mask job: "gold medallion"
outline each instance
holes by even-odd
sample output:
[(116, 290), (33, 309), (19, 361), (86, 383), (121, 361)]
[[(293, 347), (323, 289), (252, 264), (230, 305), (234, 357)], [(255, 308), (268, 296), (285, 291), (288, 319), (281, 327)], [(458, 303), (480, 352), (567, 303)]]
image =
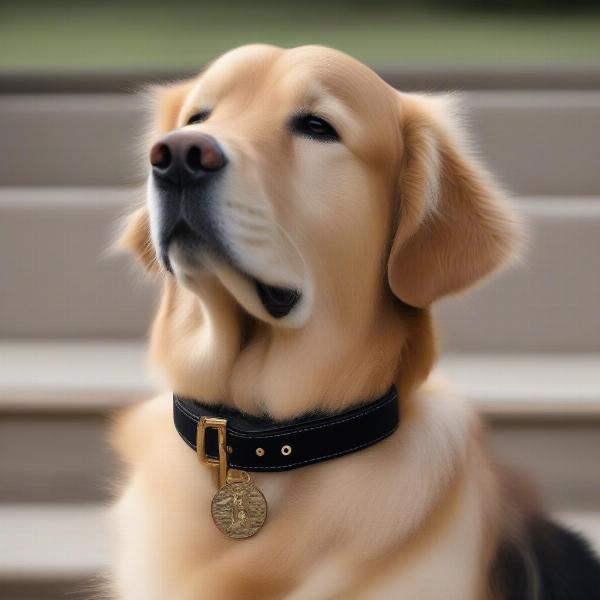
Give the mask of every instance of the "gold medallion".
[(219, 489), (212, 499), (211, 512), (214, 523), (224, 534), (231, 538), (240, 539), (251, 537), (260, 530), (266, 520), (267, 512), (267, 502), (261, 491), (253, 484), (247, 472), (241, 472), (241, 479), (234, 480), (228, 475), (226, 484)]

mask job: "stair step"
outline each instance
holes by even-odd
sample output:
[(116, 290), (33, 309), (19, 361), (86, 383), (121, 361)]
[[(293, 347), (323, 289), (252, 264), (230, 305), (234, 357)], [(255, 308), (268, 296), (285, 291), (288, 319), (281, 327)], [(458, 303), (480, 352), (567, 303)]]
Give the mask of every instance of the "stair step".
[(80, 600), (109, 597), (105, 592), (103, 577), (109, 562), (110, 551), (107, 526), (109, 522), (106, 508), (100, 505), (21, 505), (0, 505), (0, 600), (56, 600), (63, 599)]
[[(100, 505), (48, 505), (40, 504), (27, 506), (0, 505), (0, 530), (3, 534), (0, 538), (0, 598), (5, 599), (23, 598), (23, 587), (29, 591), (27, 598), (46, 598), (64, 597), (51, 592), (59, 588), (70, 598), (90, 597), (83, 592), (98, 585), (93, 580), (99, 575), (107, 572), (110, 556), (109, 534), (107, 509)], [(600, 512), (567, 512), (554, 515), (557, 519), (574, 530), (584, 534), (596, 550), (600, 552)]]
[(106, 568), (109, 550), (107, 527), (109, 522), (106, 508), (100, 505), (12, 505), (0, 504), (0, 580), (36, 580), (84, 579), (98, 574)]
[[(0, 188), (0, 271), (3, 281), (0, 338), (140, 338), (144, 336), (156, 304), (157, 290), (128, 256), (108, 256), (107, 248), (115, 236), (118, 222), (136, 201), (137, 191), (130, 188)], [(534, 352), (592, 352), (600, 348), (600, 312), (596, 307), (600, 294), (600, 257), (598, 241), (600, 237), (600, 198), (531, 198), (519, 198), (516, 203), (530, 223), (531, 239), (522, 264), (495, 277), (487, 284), (463, 297), (443, 301), (436, 309), (443, 346), (447, 351)]]
[(505, 419), (593, 419), (600, 419), (600, 354), (563, 354), (559, 355), (545, 354), (453, 354), (442, 357), (436, 372), (449, 385), (474, 402), (476, 407), (488, 417), (498, 420)]
[(128, 341), (77, 341), (65, 342), (43, 341), (28, 342), (18, 341), (2, 341), (0, 345), (0, 411), (63, 413), (102, 413), (119, 408), (148, 397), (157, 389), (150, 384), (146, 371), (146, 350), (144, 342)]
[[(145, 176), (145, 160), (138, 156), (145, 118), (141, 98), (128, 94), (0, 94), (0, 122), (3, 132), (0, 142), (0, 179), (5, 185), (54, 186), (106, 186), (140, 182)], [(514, 191), (523, 195), (591, 195), (600, 193), (600, 175), (596, 159), (600, 150), (600, 92), (593, 90), (576, 91), (474, 91), (463, 94), (464, 112), (472, 130), (476, 147), (502, 181)]]
[(539, 198), (521, 198), (515, 204), (528, 224), (529, 232), (528, 248), (524, 252), (520, 263), (496, 275), (487, 283), (463, 295), (443, 300), (435, 307), (443, 349), (454, 352), (534, 352), (538, 351), (559, 352), (596, 352), (600, 347), (600, 312), (597, 307), (600, 296), (600, 204), (596, 198), (557, 198), (552, 200)]
[[(152, 382), (152, 374), (146, 363), (146, 346), (145, 342), (92, 340), (84, 341), (34, 341), (0, 341), (0, 412), (89, 413), (102, 413), (123, 407), (159, 391), (161, 385)], [(553, 418), (600, 419), (600, 354), (465, 354), (444, 355), (436, 368), (435, 376), (468, 397), (482, 413), (494, 419)]]
[[(73, 342), (53, 343), (47, 342), (4, 342), (0, 344), (0, 479), (0, 502), (89, 502), (108, 497), (120, 469), (108, 445), (108, 428), (117, 409), (152, 394), (157, 388), (146, 374), (143, 343), (124, 342)], [(501, 459), (534, 475), (549, 506), (558, 509), (589, 510), (600, 505), (600, 481), (597, 476), (597, 458), (600, 450), (600, 355), (492, 355), (449, 355), (441, 361), (437, 373), (473, 402), (490, 424), (492, 446)]]
[[(416, 64), (405, 64), (392, 67), (374, 68), (391, 86), (405, 91), (422, 90), (442, 91), (453, 90), (544, 90), (548, 91), (567, 90), (598, 90), (600, 86), (600, 71), (596, 65), (588, 64), (529, 64), (455, 64), (434, 65), (420, 62)], [(147, 84), (181, 80), (196, 75), (198, 71), (165, 69), (121, 70), (116, 71), (99, 69), (79, 71), (75, 69), (67, 71), (42, 71), (34, 73), (8, 71), (0, 73), (0, 94), (101, 94), (128, 93), (141, 89)]]
[(0, 314), (0, 337), (74, 337), (129, 338), (143, 336), (150, 321), (156, 295), (130, 257), (114, 256), (109, 252), (120, 222), (136, 203), (136, 191), (128, 188), (0, 188), (0, 271), (3, 280), (2, 307)]

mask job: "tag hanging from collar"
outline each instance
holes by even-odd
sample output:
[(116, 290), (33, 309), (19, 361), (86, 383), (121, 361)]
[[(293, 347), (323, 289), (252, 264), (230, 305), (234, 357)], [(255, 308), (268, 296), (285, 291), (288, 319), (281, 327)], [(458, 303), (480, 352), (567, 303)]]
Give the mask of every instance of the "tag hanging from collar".
[[(227, 536), (234, 539), (242, 539), (250, 537), (257, 533), (262, 527), (267, 517), (267, 502), (261, 491), (252, 481), (248, 472), (229, 468), (227, 460), (227, 420), (220, 418), (201, 417), (198, 423), (197, 434), (197, 453), (201, 462), (215, 468), (218, 489), (211, 502), (211, 514), (213, 521), (218, 529)], [(208, 428), (216, 429), (218, 438), (218, 458), (214, 459), (207, 456), (205, 449), (205, 435)]]
[(230, 538), (239, 539), (250, 537), (258, 532), (265, 522), (267, 515), (267, 503), (265, 497), (251, 479), (249, 472), (279, 472), (303, 467), (359, 451), (383, 440), (396, 430), (400, 420), (397, 390), (392, 386), (383, 396), (369, 403), (360, 405), (336, 414), (314, 413), (285, 422), (278, 422), (265, 417), (253, 417), (227, 407), (208, 405), (173, 394), (173, 414), (175, 427), (182, 438), (196, 453), (201, 463), (213, 469), (217, 485), (217, 491), (211, 503), (211, 514), (217, 528)]

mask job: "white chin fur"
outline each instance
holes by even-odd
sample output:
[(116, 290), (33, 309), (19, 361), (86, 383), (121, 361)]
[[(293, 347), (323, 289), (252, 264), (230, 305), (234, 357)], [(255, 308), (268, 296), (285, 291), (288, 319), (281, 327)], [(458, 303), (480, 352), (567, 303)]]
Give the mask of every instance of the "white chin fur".
[(151, 240), (157, 256), (160, 262), (159, 239), (158, 237), (160, 228), (160, 215), (159, 206), (160, 200), (154, 184), (152, 173), (150, 173), (147, 182), (147, 198), (146, 202), (150, 219), (150, 228)]

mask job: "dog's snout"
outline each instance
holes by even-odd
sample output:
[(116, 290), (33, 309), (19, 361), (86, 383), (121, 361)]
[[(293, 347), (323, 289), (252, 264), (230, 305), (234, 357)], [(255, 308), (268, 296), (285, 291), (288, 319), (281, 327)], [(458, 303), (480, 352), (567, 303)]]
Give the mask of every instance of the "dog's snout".
[(190, 185), (223, 168), (227, 162), (224, 152), (218, 143), (212, 136), (202, 133), (187, 131), (176, 131), (170, 133), (154, 144), (150, 152), (150, 162), (155, 176), (181, 186)]

